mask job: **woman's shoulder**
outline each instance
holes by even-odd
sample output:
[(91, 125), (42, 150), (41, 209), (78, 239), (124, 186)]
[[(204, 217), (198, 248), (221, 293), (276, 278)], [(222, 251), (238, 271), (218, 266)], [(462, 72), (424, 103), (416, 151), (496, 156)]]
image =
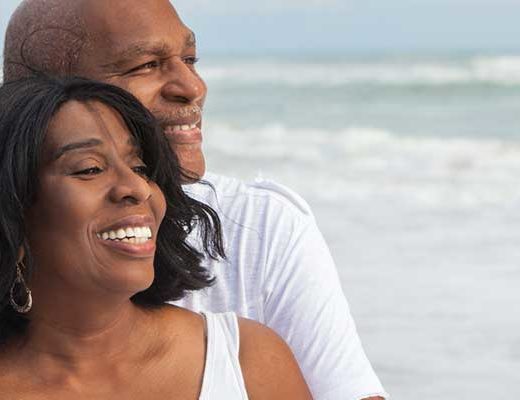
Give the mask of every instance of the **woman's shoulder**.
[(174, 364), (181, 360), (185, 365), (189, 365), (199, 370), (203, 367), (205, 348), (204, 320), (201, 315), (180, 307), (167, 304), (156, 309), (151, 313), (152, 320), (147, 323), (151, 323), (155, 337), (149, 340), (158, 344), (155, 349), (154, 353), (160, 353), (162, 358), (169, 360)]
[(271, 329), (255, 321), (243, 318), (238, 318), (238, 324), (240, 332), (240, 347), (239, 358), (248, 393), (250, 398), (289, 399), (312, 399), (311, 395), (295, 358), (289, 347), (281, 337)]
[(203, 338), (205, 322), (203, 316), (199, 313), (194, 312), (185, 308), (169, 304), (165, 304), (154, 311), (154, 315), (155, 323), (160, 327), (160, 331), (165, 337), (190, 334), (199, 338)]
[[(298, 365), (291, 350), (282, 338), (271, 329), (253, 320), (238, 317), (233, 313), (223, 313), (217, 314), (211, 313), (199, 314), (180, 307), (170, 306), (160, 309), (158, 315), (164, 325), (161, 331), (175, 330), (171, 334), (176, 343), (176, 348), (198, 348), (197, 354), (202, 347), (196, 346), (205, 343), (206, 318), (210, 331), (216, 321), (220, 326), (226, 325), (232, 331), (236, 320), (239, 345), (238, 358), (249, 399), (268, 399), (273, 400), (280, 399), (287, 400), (294, 399), (303, 400), (312, 398)], [(205, 358), (204, 349), (202, 354), (198, 354), (198, 358)], [(232, 340), (233, 333), (227, 340)]]

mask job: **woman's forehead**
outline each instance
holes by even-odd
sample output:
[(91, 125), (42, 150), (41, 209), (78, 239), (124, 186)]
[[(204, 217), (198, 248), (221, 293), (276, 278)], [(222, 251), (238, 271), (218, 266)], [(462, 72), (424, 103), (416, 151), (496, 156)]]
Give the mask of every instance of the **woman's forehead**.
[(130, 134), (129, 130), (120, 114), (112, 108), (100, 102), (94, 101), (87, 102), (69, 101), (62, 106), (51, 121), (45, 140), (45, 148), (49, 151), (55, 151), (68, 143), (72, 143), (89, 140), (96, 140), (116, 148), (128, 148), (129, 145), (135, 147), (137, 144), (134, 137)]

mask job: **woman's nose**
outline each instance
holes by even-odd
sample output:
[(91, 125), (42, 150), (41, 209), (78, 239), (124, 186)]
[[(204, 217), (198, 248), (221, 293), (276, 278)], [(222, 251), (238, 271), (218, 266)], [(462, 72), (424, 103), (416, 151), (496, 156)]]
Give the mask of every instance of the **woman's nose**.
[(151, 196), (151, 188), (148, 180), (142, 175), (137, 173), (128, 166), (118, 168), (114, 177), (114, 183), (110, 192), (110, 200), (116, 203), (140, 204), (148, 200)]

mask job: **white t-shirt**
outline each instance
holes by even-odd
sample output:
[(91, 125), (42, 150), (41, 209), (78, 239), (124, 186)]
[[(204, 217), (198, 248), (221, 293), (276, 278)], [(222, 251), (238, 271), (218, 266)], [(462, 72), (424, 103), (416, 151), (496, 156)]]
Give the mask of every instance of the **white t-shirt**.
[(247, 183), (231, 178), (208, 174), (203, 178), (214, 186), (215, 191), (207, 185), (197, 184), (185, 186), (185, 191), (193, 197), (209, 205), (217, 211), (223, 225), (227, 260), (217, 262), (208, 260), (206, 264), (216, 279), (215, 285), (202, 291), (193, 292), (176, 304), (197, 312), (204, 311), (219, 313), (231, 311), (266, 325), (283, 337), (294, 353), (315, 400), (357, 400), (377, 395), (387, 397), (362, 348), (347, 302), (340, 285), (336, 268), (308, 204), (292, 191), (274, 182), (263, 180)]

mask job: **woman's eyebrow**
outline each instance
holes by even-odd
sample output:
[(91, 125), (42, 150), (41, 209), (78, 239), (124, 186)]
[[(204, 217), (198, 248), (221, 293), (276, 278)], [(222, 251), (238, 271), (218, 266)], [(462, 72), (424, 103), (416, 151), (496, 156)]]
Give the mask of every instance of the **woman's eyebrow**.
[(95, 138), (91, 138), (83, 141), (75, 142), (64, 145), (57, 149), (52, 156), (52, 161), (56, 161), (66, 153), (74, 150), (90, 148), (98, 146), (102, 144), (101, 140)]

